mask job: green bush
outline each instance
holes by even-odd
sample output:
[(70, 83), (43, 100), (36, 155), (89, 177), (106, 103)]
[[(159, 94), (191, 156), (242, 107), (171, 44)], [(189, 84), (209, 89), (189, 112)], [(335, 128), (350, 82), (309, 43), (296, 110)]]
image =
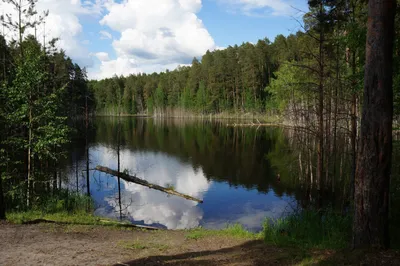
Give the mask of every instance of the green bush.
[(263, 229), (264, 240), (268, 243), (272, 243), (277, 245), (294, 246), (300, 246), (306, 248), (345, 248), (349, 243), (351, 236), (351, 226), (352, 222), (350, 216), (344, 216), (328, 209), (323, 211), (305, 210), (292, 214), (284, 218), (275, 220), (268, 219), (264, 222)]
[(92, 212), (94, 208), (94, 204), (92, 199), (89, 196), (73, 192), (72, 194), (67, 190), (59, 190), (56, 195), (52, 195), (44, 196), (40, 197), (36, 202), (36, 203), (32, 208), (32, 210), (50, 214), (53, 213), (65, 212), (69, 213)]

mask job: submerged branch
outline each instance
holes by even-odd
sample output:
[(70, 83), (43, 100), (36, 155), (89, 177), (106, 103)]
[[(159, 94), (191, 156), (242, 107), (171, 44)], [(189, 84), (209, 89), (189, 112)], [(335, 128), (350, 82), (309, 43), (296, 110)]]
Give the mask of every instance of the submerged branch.
[[(104, 220), (100, 220), (98, 225), (105, 226), (109, 226), (107, 225), (113, 226), (144, 229), (147, 230), (160, 230), (160, 228), (154, 227), (153, 226), (139, 225), (126, 223), (122, 223), (113, 221)], [(48, 223), (62, 225), (92, 225), (92, 223), (81, 223), (77, 222), (59, 221), (44, 219), (33, 219), (35, 220), (31, 220), (22, 222), (22, 224), (33, 224)]]
[(128, 174), (116, 171), (106, 167), (101, 166), (97, 166), (95, 169), (101, 172), (102, 172), (115, 176), (119, 177), (124, 180), (128, 182), (132, 182), (141, 185), (157, 190), (173, 195), (185, 198), (186, 199), (194, 201), (201, 203), (204, 201), (178, 192), (172, 189), (163, 187), (159, 185), (149, 183), (148, 181), (144, 180), (141, 179), (135, 176), (128, 175)]

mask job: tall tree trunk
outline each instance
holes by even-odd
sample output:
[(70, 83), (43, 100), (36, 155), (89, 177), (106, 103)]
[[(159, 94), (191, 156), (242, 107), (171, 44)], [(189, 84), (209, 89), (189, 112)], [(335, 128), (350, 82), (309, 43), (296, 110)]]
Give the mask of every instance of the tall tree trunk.
[(117, 131), (118, 129), (117, 136), (117, 152), (118, 176), (118, 194), (119, 212), (120, 218), (122, 221), (122, 211), (121, 194), (121, 184), (120, 171), (121, 173), (120, 164), (120, 147), (121, 129), (121, 123), (120, 119), (121, 115), (119, 110), (118, 115), (118, 126)]
[(23, 47), (23, 35), (22, 18), (22, 4), (21, 0), (19, 0), (18, 11), (18, 26), (19, 40), (20, 52), (21, 58), (24, 58)]
[(5, 215), (5, 202), (4, 198), (3, 189), (1, 173), (0, 174), (0, 220), (5, 220), (6, 216)]
[(61, 191), (62, 187), (62, 177), (61, 173), (56, 171), (58, 178), (58, 183), (59, 181), (58, 186), (59, 191)]
[(29, 98), (29, 119), (28, 138), (28, 149), (27, 168), (27, 199), (26, 197), (27, 203), (27, 207), (30, 207), (31, 203), (32, 185), (32, 139), (33, 135), (32, 130), (32, 104), (31, 95)]
[(78, 157), (76, 157), (75, 167), (76, 183), (76, 193), (79, 193), (79, 180), (78, 165)]
[(334, 101), (334, 116), (333, 137), (333, 145), (332, 149), (333, 161), (332, 188), (332, 192), (335, 193), (335, 185), (337, 157), (337, 127), (338, 121), (337, 117), (338, 111), (338, 86), (339, 86), (341, 90), (340, 69), (340, 55), (339, 57), (340, 51), (340, 46), (341, 45), (337, 44), (336, 59), (336, 74), (337, 86), (335, 86)]
[[(7, 79), (6, 62), (6, 52), (7, 48), (6, 41), (4, 38), (3, 53), (3, 80), (1, 80), (5, 83)], [(2, 29), (3, 27), (2, 34), (4, 37), (5, 35), (5, 25), (3, 22)]]
[(368, 17), (364, 95), (359, 152), (357, 163), (355, 186), (355, 212), (353, 228), (353, 244), (355, 248), (369, 247), (384, 248), (389, 247), (389, 192), (391, 168), (392, 148), (393, 89), (392, 84), (393, 57), (394, 23), (396, 4), (396, 0), (370, 0), (368, 4)]
[(86, 155), (86, 172), (87, 190), (87, 195), (90, 196), (90, 184), (89, 167), (89, 152), (88, 133), (89, 122), (88, 111), (88, 105), (87, 100), (88, 96), (85, 96), (85, 137)]
[(53, 188), (53, 196), (55, 196), (57, 191), (57, 185), (58, 175), (56, 166), (56, 162), (54, 162), (53, 167), (53, 183), (54, 187)]
[[(323, 112), (324, 106), (324, 67), (323, 48), (324, 36), (322, 28), (321, 30), (319, 40), (319, 89), (318, 87), (319, 92), (318, 99), (318, 133), (317, 156), (317, 189), (320, 190), (321, 183), (323, 175), (324, 159), (324, 116)], [(321, 0), (320, 7), (320, 14), (324, 13), (323, 12), (323, 6)]]
[(55, 170), (53, 174), (52, 186), (53, 192), (53, 196), (55, 196), (57, 191), (57, 182), (58, 176), (57, 178), (57, 173)]
[(328, 92), (329, 98), (325, 100), (327, 104), (326, 113), (326, 118), (325, 129), (326, 127), (325, 134), (325, 183), (324, 185), (327, 189), (330, 182), (329, 181), (330, 166), (331, 150), (331, 111), (332, 107), (331, 103), (333, 94), (333, 90), (330, 88), (329, 94)]
[[(352, 201), (354, 198), (354, 194), (355, 184), (354, 186), (356, 172), (357, 156), (356, 146), (357, 134), (357, 95), (355, 89), (356, 91), (356, 82), (357, 81), (353, 80), (352, 83), (353, 90), (351, 104), (351, 143), (352, 165), (352, 169), (350, 187), (350, 200)], [(354, 50), (352, 53), (352, 72), (353, 78), (354, 80), (355, 79), (356, 71), (356, 54)]]

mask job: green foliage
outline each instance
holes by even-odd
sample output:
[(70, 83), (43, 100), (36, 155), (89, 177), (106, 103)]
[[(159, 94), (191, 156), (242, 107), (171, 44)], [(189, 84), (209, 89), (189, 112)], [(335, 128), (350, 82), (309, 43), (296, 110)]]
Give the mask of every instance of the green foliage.
[[(127, 107), (131, 101), (135, 103), (134, 113), (152, 114), (155, 108), (168, 112), (175, 109), (201, 114), (236, 113), (267, 113), (271, 115), (279, 114), (281, 117), (293, 119), (293, 112), (300, 116), (311, 116), (317, 106), (315, 100), (320, 82), (324, 90), (324, 100), (325, 104), (334, 98), (334, 90), (340, 91), (339, 110), (349, 107), (345, 104), (354, 93), (358, 95), (363, 85), (363, 67), (365, 59), (366, 19), (366, 6), (364, 2), (356, 2), (346, 6), (343, 1), (323, 1), (320, 11), (318, 1), (309, 1), (310, 9), (304, 16), (305, 33), (300, 31), (288, 36), (278, 35), (272, 43), (267, 39), (258, 40), (256, 44), (246, 42), (240, 45), (230, 46), (223, 50), (207, 51), (200, 59), (194, 58), (190, 67), (182, 67), (162, 73), (132, 75), (118, 79), (127, 85), (124, 89), (130, 92), (124, 93)], [(115, 106), (115, 95), (110, 88), (110, 78), (96, 82), (95, 99), (98, 113), (113, 112), (112, 106)], [(320, 34), (325, 37), (319, 41)], [(320, 55), (323, 61), (319, 62)]]
[[(200, 114), (219, 113), (226, 111), (263, 112), (265, 94), (263, 89), (269, 82), (271, 73), (277, 69), (277, 64), (272, 64), (270, 44), (269, 40), (261, 40), (255, 45), (245, 42), (241, 47), (236, 46), (221, 50), (206, 53), (200, 61), (194, 57), (191, 67), (180, 67), (173, 71), (168, 71), (159, 74), (155, 73), (149, 75), (145, 74), (133, 75), (120, 79), (125, 84), (130, 84), (123, 89), (133, 93), (124, 93), (126, 105), (131, 101), (136, 101), (136, 113), (153, 113), (155, 108), (166, 110), (177, 108)], [(97, 113), (103, 113), (111, 107), (116, 105), (115, 95), (110, 87), (110, 78), (94, 82), (96, 86), (95, 92), (96, 106)]]
[(164, 108), (165, 104), (165, 97), (164, 92), (161, 87), (157, 87), (156, 91), (155, 92), (154, 99), (154, 103), (155, 107), (162, 109)]
[(134, 102), (131, 95), (132, 93), (129, 88), (125, 87), (123, 97), (123, 112), (127, 113), (128, 114), (133, 114), (135, 111), (135, 107)]
[(190, 89), (184, 89), (183, 93), (181, 97), (181, 106), (186, 109), (190, 110), (194, 104), (195, 101), (193, 100), (194, 96), (193, 97), (192, 90)]
[(17, 223), (21, 223), (36, 219), (45, 219), (62, 222), (93, 224), (97, 224), (100, 220), (91, 214), (94, 208), (93, 200), (88, 196), (76, 193), (70, 193), (66, 190), (60, 190), (56, 195), (41, 195), (34, 203), (29, 210), (12, 212), (7, 213), (7, 218), (10, 222)]
[(150, 115), (151, 114), (154, 112), (154, 102), (152, 97), (150, 97), (149, 99), (148, 97), (147, 106), (147, 111)]
[(203, 231), (198, 230), (194, 230), (190, 232), (185, 235), (186, 239), (193, 240), (197, 240), (203, 238), (208, 235), (210, 235)]
[[(92, 94), (87, 84), (86, 70), (82, 69), (68, 58), (63, 51), (58, 51), (55, 47), (56, 40), (51, 40), (44, 48), (34, 36), (25, 34), (29, 28), (34, 28), (42, 22), (48, 13), (38, 15), (36, 9), (36, 1), (10, 1), (20, 13), (21, 20), (14, 22), (1, 19), (10, 30), (9, 34), (19, 36), (18, 40), (7, 43), (1, 35), (0, 44), (4, 53), (0, 81), (0, 173), (1, 179), (0, 198), (5, 200), (0, 202), (0, 211), (5, 204), (8, 210), (25, 210), (28, 202), (36, 206), (42, 199), (42, 193), (51, 193), (49, 184), (60, 160), (64, 155), (64, 147), (69, 141), (71, 131), (69, 126), (74, 120), (83, 115), (85, 109), (90, 113), (93, 108)], [(20, 3), (26, 8), (17, 8)], [(53, 185), (53, 194), (58, 189)]]
[(90, 224), (93, 220), (91, 216), (86, 213), (82, 214), (77, 214), (73, 215), (68, 212), (47, 214), (40, 211), (27, 211), (23, 212), (11, 212), (7, 213), (7, 221), (16, 224), (21, 224), (38, 219), (47, 219), (53, 221), (61, 222), (82, 223), (86, 223)]
[(304, 88), (304, 84), (311, 84), (307, 82), (307, 74), (303, 69), (296, 66), (290, 62), (286, 62), (281, 65), (280, 69), (275, 73), (276, 79), (272, 80), (269, 86), (266, 87), (266, 91), (269, 95), (269, 99), (266, 105), (267, 110), (274, 110), (280, 113), (284, 113), (287, 109), (291, 107), (292, 101), (299, 101), (307, 95)]
[(207, 237), (218, 236), (225, 236), (243, 239), (257, 239), (261, 238), (261, 235), (259, 234), (254, 233), (250, 232), (244, 228), (241, 224), (234, 224), (230, 225), (228, 224), (225, 228), (218, 230), (214, 230), (202, 228), (201, 227), (199, 228), (188, 230), (188, 233), (184, 236), (188, 239), (196, 240)]
[(199, 88), (197, 92), (196, 98), (196, 102), (198, 110), (202, 113), (205, 113), (205, 110), (207, 110), (208, 99), (207, 98), (207, 94), (204, 82), (200, 82)]
[(90, 212), (94, 209), (94, 203), (92, 199), (86, 195), (81, 194), (75, 192), (71, 193), (67, 190), (62, 189), (58, 191), (55, 195), (41, 195), (34, 205), (31, 209), (40, 211), (44, 213), (58, 213), (65, 212), (69, 213)]
[(346, 248), (350, 242), (352, 222), (350, 216), (344, 216), (328, 209), (324, 211), (304, 210), (290, 215), (284, 218), (274, 220), (268, 219), (264, 222), (263, 233), (265, 242), (283, 246), (295, 246), (305, 248), (331, 248), (335, 249)]

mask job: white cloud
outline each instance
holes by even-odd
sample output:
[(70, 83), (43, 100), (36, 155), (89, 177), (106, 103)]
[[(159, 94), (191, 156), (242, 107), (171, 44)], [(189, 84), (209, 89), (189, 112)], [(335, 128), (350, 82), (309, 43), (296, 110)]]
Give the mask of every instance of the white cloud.
[(117, 59), (113, 60), (102, 60), (97, 56), (98, 59), (101, 60), (101, 63), (98, 70), (91, 69), (88, 74), (90, 80), (91, 79), (98, 79), (96, 80), (102, 79), (116, 75), (121, 76), (119, 75), (127, 76), (130, 74), (139, 72), (139, 69), (138, 69), (134, 59), (125, 57), (118, 57)]
[(103, 30), (99, 32), (101, 36), (100, 39), (112, 39), (112, 35), (108, 32)]
[(108, 53), (104, 52), (99, 52), (94, 55), (101, 61), (108, 61), (110, 60), (109, 57)]
[[(45, 21), (45, 24), (41, 25), (37, 28), (37, 36), (39, 40), (42, 40), (44, 34), (46, 36), (46, 40), (50, 40), (53, 38), (58, 38), (60, 39), (57, 44), (58, 47), (66, 50), (67, 54), (83, 66), (89, 66), (92, 64), (92, 60), (86, 47), (79, 38), (83, 33), (83, 28), (78, 17), (85, 15), (99, 15), (101, 11), (101, 1), (97, 0), (93, 2), (89, 1), (82, 2), (79, 0), (42, 0), (37, 2), (37, 9), (40, 15), (43, 11), (48, 10), (49, 14)], [(16, 12), (11, 5), (3, 2), (0, 5), (6, 14), (10, 14), (12, 18), (17, 18)], [(17, 36), (9, 34), (8, 38), (14, 38)], [(25, 33), (28, 34), (33, 34), (33, 29)], [(26, 4), (26, 0), (24, 0), (22, 4)]]
[(202, 1), (200, 0), (179, 0), (179, 3), (181, 7), (185, 10), (189, 12), (196, 13), (201, 10), (202, 5)]
[(217, 0), (222, 3), (229, 6), (229, 8), (236, 11), (240, 11), (247, 15), (252, 16), (264, 16), (268, 15), (281, 16), (287, 16), (292, 14), (296, 10), (291, 7), (295, 3), (294, 0)]
[(224, 50), (228, 47), (217, 46), (216, 48), (215, 46), (215, 50)]
[[(124, 73), (151, 72), (161, 70), (165, 70), (166, 67), (190, 63), (193, 57), (198, 56), (202, 56), (208, 49), (212, 50), (216, 47), (213, 39), (196, 14), (201, 8), (201, 0), (126, 0), (121, 3), (111, 1), (104, 4), (108, 12), (101, 20), (99, 24), (110, 27), (113, 30), (120, 33), (121, 37), (117, 40), (114, 40), (112, 44), (117, 56), (116, 60), (106, 62), (102, 62), (99, 73), (90, 74), (91, 77), (101, 77)], [(128, 68), (123, 70), (121, 64)]]

